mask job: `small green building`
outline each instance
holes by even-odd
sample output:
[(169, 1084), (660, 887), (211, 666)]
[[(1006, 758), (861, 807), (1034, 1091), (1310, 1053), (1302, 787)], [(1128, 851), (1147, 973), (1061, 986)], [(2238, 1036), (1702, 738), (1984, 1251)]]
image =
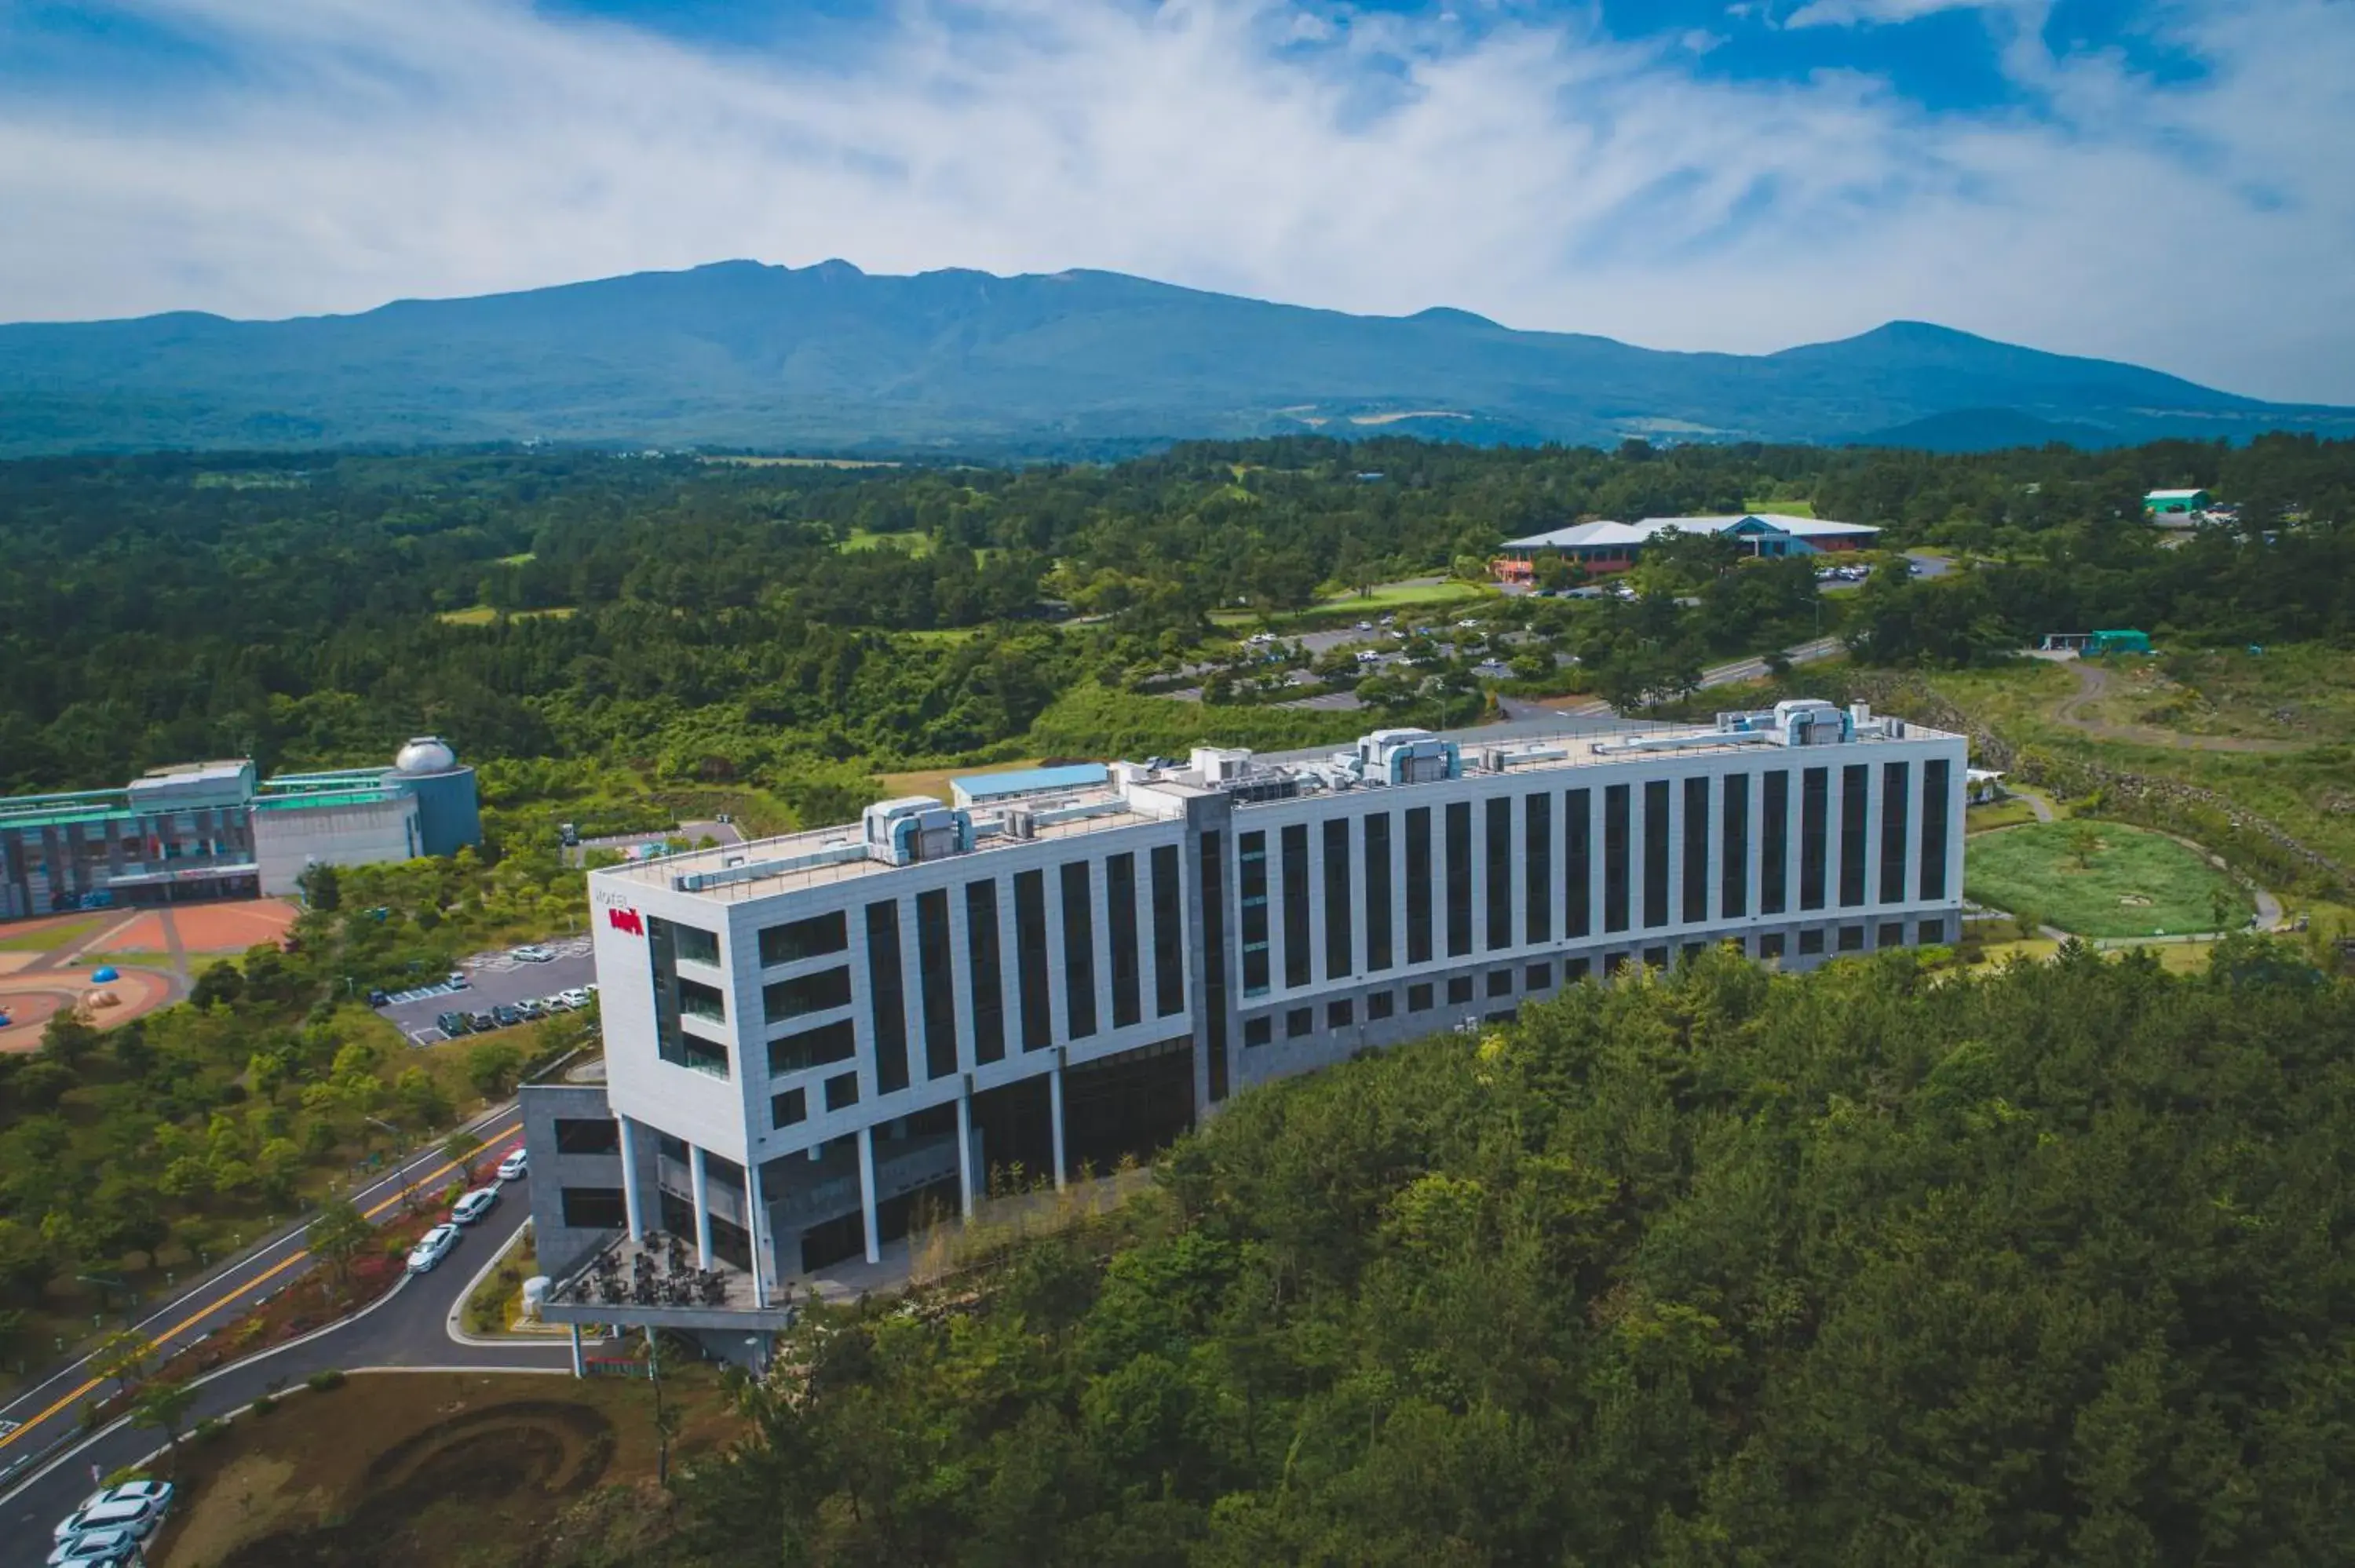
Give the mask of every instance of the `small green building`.
[(2148, 633), (2135, 630), (2096, 630), (2083, 650), (2083, 656), (2095, 657), (2112, 654), (2150, 654), (2153, 651)]
[(2211, 503), (2211, 494), (2203, 490), (2154, 490), (2147, 493), (2145, 500), (2147, 513), (2155, 515), (2168, 514), (2186, 514), (2207, 510)]

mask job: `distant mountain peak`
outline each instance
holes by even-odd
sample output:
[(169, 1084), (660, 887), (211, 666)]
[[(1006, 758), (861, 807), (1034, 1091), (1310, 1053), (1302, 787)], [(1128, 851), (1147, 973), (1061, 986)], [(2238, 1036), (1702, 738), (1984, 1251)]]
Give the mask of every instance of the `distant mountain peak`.
[(1406, 319), (1412, 322), (1442, 324), (1452, 323), (1503, 330), (1498, 323), (1472, 312), (1447, 306), (1433, 306), (1416, 313)]

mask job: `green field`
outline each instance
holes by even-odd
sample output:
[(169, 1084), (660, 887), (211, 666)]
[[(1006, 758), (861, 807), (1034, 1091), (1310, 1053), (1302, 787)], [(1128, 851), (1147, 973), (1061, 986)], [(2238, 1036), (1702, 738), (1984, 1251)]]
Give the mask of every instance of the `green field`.
[[(475, 606), (464, 609), (440, 612), (436, 619), (445, 624), (473, 626), (493, 625), (498, 619), (500, 612), (488, 606)], [(541, 618), (564, 620), (576, 612), (572, 607), (554, 607), (543, 609), (506, 611), (508, 620), (520, 620)]]
[(879, 549), (898, 549), (920, 558), (932, 554), (933, 542), (929, 535), (914, 532), (878, 533), (862, 528), (855, 528), (837, 547), (846, 551)]
[(1743, 511), (1749, 514), (1763, 514), (1811, 518), (1816, 515), (1812, 503), (1805, 500), (1780, 500), (1749, 499), (1744, 501)]
[[(1972, 836), (1966, 847), (1966, 893), (1974, 901), (2017, 914), (2027, 910), (2043, 922), (2085, 937), (2131, 937), (2215, 930), (2216, 898), (2222, 896), (2230, 926), (2242, 924), (2253, 906), (2246, 892), (2198, 853), (2165, 836), (2112, 822), (2083, 820), (2031, 824)], [(2085, 863), (2080, 865), (2078, 836), (2087, 832), (2094, 839)]]
[(71, 944), (87, 937), (101, 924), (101, 918), (95, 918), (7, 934), (0, 927), (0, 951), (16, 952), (45, 952)]

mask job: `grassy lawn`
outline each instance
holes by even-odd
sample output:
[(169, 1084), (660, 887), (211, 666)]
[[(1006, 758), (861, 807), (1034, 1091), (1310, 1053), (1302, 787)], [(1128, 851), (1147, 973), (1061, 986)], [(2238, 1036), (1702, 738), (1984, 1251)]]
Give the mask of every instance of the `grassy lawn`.
[(94, 917), (86, 920), (45, 927), (0, 936), (0, 951), (42, 953), (82, 940), (98, 928), (107, 917)]
[(2016, 797), (1987, 805), (1973, 805), (1966, 810), (1966, 832), (1975, 833), (2036, 821), (2034, 810), (2028, 801)]
[(977, 627), (953, 627), (903, 630), (891, 633), (895, 637), (919, 643), (954, 645), (971, 641), (980, 635), (984, 629)]
[(1408, 582), (1376, 585), (1368, 596), (1352, 592), (1323, 601), (1304, 613), (1323, 614), (1344, 610), (1365, 611), (1387, 611), (1402, 606), (1449, 603), (1485, 597), (1492, 591), (1480, 586), (1455, 578), (1438, 582)]
[[(1971, 838), (1966, 851), (1966, 894), (1982, 904), (2017, 913), (2026, 910), (2047, 923), (2086, 937), (2127, 937), (2207, 931), (2216, 928), (2215, 902), (2221, 895), (2232, 924), (2238, 925), (2252, 908), (2245, 892), (2196, 852), (2158, 834), (2110, 822), (2078, 821), (2023, 826)], [(2091, 853), (2080, 865), (2079, 834), (2091, 834)]]
[(1774, 500), (1749, 499), (1744, 502), (1743, 512), (1750, 514), (1775, 514), (1808, 518), (1817, 516), (1811, 502), (1801, 500)]
[(854, 528), (848, 536), (840, 542), (837, 548), (847, 551), (879, 549), (898, 549), (920, 558), (932, 554), (932, 541), (930, 535), (913, 532), (877, 533), (862, 528)]
[[(498, 620), (500, 612), (488, 606), (475, 606), (464, 609), (440, 612), (435, 619), (445, 624), (471, 626), (484, 626), (493, 624)], [(541, 609), (507, 611), (508, 620), (522, 620), (540, 618), (567, 619), (576, 612), (574, 607), (552, 607)]]

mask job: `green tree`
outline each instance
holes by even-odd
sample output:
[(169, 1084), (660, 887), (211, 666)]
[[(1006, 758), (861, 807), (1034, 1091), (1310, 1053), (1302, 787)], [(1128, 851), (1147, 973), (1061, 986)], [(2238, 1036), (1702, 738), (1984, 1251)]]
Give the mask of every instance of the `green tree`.
[(305, 1245), (310, 1251), (327, 1262), (339, 1287), (349, 1287), (352, 1264), (375, 1241), (376, 1229), (349, 1199), (332, 1198), (325, 1202), (305, 1230)]
[(514, 1089), (523, 1059), (520, 1051), (511, 1043), (502, 1040), (484, 1040), (470, 1045), (465, 1057), (469, 1081), (477, 1093), (489, 1099), (500, 1098)]
[(171, 1473), (176, 1478), (178, 1444), (198, 1391), (191, 1384), (176, 1382), (161, 1382), (144, 1387), (130, 1414), (134, 1427), (160, 1431), (165, 1436), (170, 1452)]
[(119, 1393), (144, 1376), (155, 1354), (155, 1345), (138, 1330), (127, 1328), (109, 1333), (91, 1352), (87, 1362), (97, 1376), (113, 1381)]

